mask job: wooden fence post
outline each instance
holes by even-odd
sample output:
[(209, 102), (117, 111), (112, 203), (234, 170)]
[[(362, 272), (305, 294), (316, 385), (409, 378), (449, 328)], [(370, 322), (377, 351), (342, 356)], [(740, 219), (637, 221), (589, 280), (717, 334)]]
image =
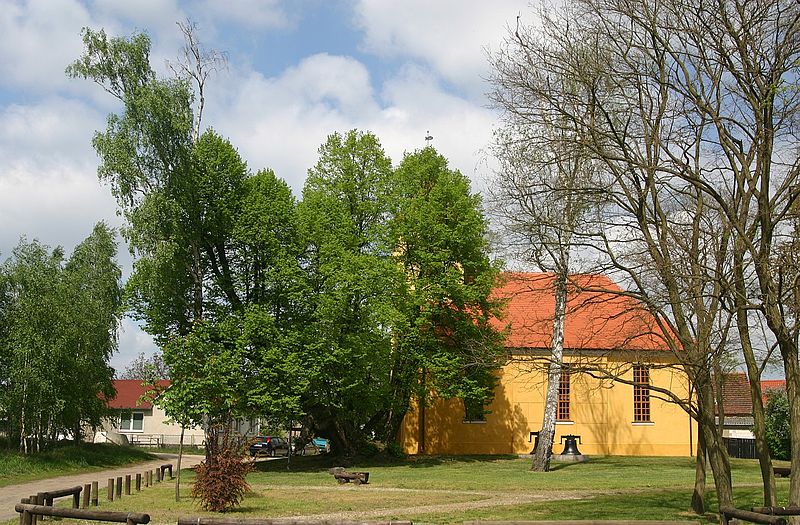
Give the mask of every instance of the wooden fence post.
[(73, 508), (76, 509), (80, 508), (81, 494), (82, 488), (78, 487), (80, 491), (73, 493)]
[(142, 481), (141, 477), (141, 473), (137, 473), (135, 479), (135, 489), (137, 492), (141, 491), (141, 481)]
[(98, 506), (99, 502), (99, 485), (97, 481), (93, 481), (91, 485), (91, 489), (92, 497), (91, 502), (92, 506)]
[(116, 480), (116, 491), (115, 491), (117, 499), (121, 499), (122, 495), (122, 487), (123, 483), (122, 480), (122, 476), (118, 476)]
[(161, 482), (162, 480), (162, 472), (160, 468), (156, 468), (158, 469), (154, 469), (156, 473), (156, 480), (157, 482)]
[[(46, 496), (44, 492), (38, 492), (36, 498), (36, 505), (45, 505), (46, 501)], [(32, 516), (32, 520), (34, 524), (41, 522), (43, 520), (43, 516), (38, 516), (34, 514)]]
[(89, 507), (91, 488), (91, 484), (85, 484), (83, 489), (82, 508), (85, 509)]
[(129, 474), (125, 476), (125, 495), (131, 495), (131, 475)]
[[(37, 504), (37, 497), (36, 495), (32, 495), (28, 498), (30, 504)], [(29, 517), (28, 525), (33, 525), (33, 521), (35, 521), (35, 516), (31, 514)]]
[[(19, 525), (24, 525), (24, 519), (25, 515), (24, 512), (20, 514), (19, 521)], [(29, 502), (29, 498), (22, 498), (20, 502), (20, 503), (24, 504), (28, 504)]]
[(114, 479), (112, 478), (108, 478), (107, 498), (109, 502), (114, 500)]

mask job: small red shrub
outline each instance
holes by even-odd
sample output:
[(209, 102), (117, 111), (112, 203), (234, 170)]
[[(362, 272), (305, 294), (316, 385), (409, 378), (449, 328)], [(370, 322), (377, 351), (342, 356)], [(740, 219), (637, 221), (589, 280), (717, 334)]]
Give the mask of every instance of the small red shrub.
[(239, 444), (224, 443), (214, 448), (203, 462), (196, 467), (196, 480), (192, 488), (192, 495), (195, 499), (199, 499), (202, 507), (206, 510), (217, 512), (226, 512), (239, 505), (251, 488), (246, 481), (246, 475), (253, 470), (252, 462), (246, 460), (245, 448)]

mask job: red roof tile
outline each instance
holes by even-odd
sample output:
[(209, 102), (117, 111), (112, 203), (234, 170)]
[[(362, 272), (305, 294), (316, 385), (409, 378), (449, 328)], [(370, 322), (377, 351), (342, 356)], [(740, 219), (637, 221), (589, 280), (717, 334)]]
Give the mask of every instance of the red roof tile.
[[(140, 398), (151, 388), (150, 385), (144, 385), (141, 380), (114, 380), (113, 384), (117, 393), (116, 397), (107, 401), (108, 408), (117, 409), (131, 409), (135, 408), (146, 409), (152, 408), (152, 403), (148, 401), (139, 402)], [(166, 388), (172, 383), (168, 380), (160, 380), (156, 382), (156, 386), (160, 388)]]
[(746, 374), (742, 373), (728, 373), (723, 376), (723, 407), (725, 416), (751, 416), (753, 412), (752, 398), (750, 394), (750, 390), (749, 381)]
[(761, 383), (762, 399), (765, 406), (767, 402), (767, 395), (770, 390), (785, 390), (786, 386), (786, 380), (762, 380)]
[[(567, 306), (564, 347), (568, 349), (623, 350), (664, 350), (668, 347), (654, 318), (638, 301), (623, 295), (620, 287), (603, 275), (582, 274), (570, 276), (570, 289)], [(512, 348), (549, 348), (551, 344), (555, 303), (553, 289), (554, 273), (506, 273), (501, 278), (501, 284), (495, 291), (496, 296), (507, 300), (507, 315), (494, 323), (499, 328), (510, 327), (506, 346)]]

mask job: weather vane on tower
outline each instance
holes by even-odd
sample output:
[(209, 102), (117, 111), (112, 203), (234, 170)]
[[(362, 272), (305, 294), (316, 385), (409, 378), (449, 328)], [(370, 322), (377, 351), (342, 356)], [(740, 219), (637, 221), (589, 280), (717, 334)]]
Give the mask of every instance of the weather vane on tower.
[(431, 135), (429, 129), (427, 132), (426, 130), (425, 142), (426, 140), (426, 145), (430, 145), (431, 141), (433, 140), (433, 136)]

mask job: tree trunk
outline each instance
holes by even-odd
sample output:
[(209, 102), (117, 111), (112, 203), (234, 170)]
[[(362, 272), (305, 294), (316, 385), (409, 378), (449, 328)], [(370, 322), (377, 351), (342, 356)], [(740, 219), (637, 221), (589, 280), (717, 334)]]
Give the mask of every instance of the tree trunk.
[(532, 468), (535, 471), (545, 472), (549, 470), (550, 462), (555, 434), (555, 423), (557, 415), (558, 399), (558, 394), (561, 376), (563, 357), (564, 325), (565, 321), (567, 294), (567, 274), (562, 271), (557, 274), (554, 280), (555, 309), (553, 327), (553, 334), (550, 361), (548, 368), (548, 383), (545, 402), (545, 408), (542, 427), (540, 431), (538, 445), (535, 451)]
[(696, 459), (695, 483), (691, 503), (691, 507), (694, 512), (699, 515), (705, 514), (705, 503), (704, 499), (706, 484), (706, 468), (707, 468), (705, 439), (702, 429), (702, 424), (698, 424), (698, 435)]
[(699, 424), (708, 454), (708, 458), (714, 478), (719, 506), (732, 505), (732, 483), (729, 458), (720, 433), (714, 419), (714, 396), (710, 379), (707, 375), (704, 381), (696, 381), (699, 410)]
[(800, 506), (800, 380), (800, 367), (798, 363), (797, 347), (791, 344), (792, 348), (784, 350), (783, 345), (780, 345), (783, 358), (786, 383), (786, 387), (790, 416), (791, 469), (789, 500), (789, 506)]
[(184, 441), (185, 429), (185, 425), (181, 424), (181, 431), (179, 443), (179, 453), (177, 461), (176, 470), (177, 470), (175, 488), (175, 498), (176, 502), (180, 502), (180, 491), (181, 473), (182, 457)]
[(765, 506), (777, 506), (775, 479), (768, 445), (766, 439), (765, 416), (760, 385), (761, 373), (753, 349), (749, 330), (748, 315), (746, 308), (747, 302), (747, 293), (744, 274), (744, 249), (741, 245), (741, 241), (737, 241), (734, 246), (734, 296), (737, 324), (749, 381), (751, 398), (753, 409), (755, 444), (760, 467), (763, 485), (763, 500)]
[(776, 337), (783, 361), (789, 411), (791, 450), (791, 474), (789, 492), (789, 506), (800, 506), (800, 397), (800, 363), (798, 363), (798, 348), (786, 325), (776, 299), (777, 295), (771, 288), (772, 283), (766, 273), (772, 268), (760, 268), (757, 264), (757, 270), (761, 270), (758, 276), (761, 282), (762, 296), (764, 300), (762, 311), (770, 329)]

